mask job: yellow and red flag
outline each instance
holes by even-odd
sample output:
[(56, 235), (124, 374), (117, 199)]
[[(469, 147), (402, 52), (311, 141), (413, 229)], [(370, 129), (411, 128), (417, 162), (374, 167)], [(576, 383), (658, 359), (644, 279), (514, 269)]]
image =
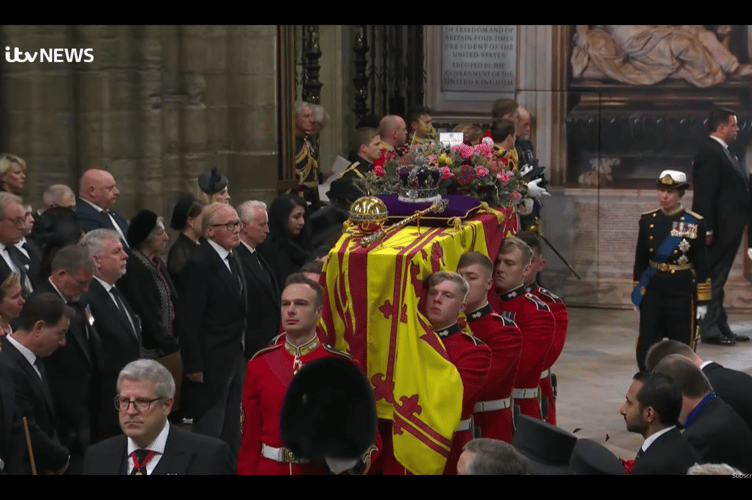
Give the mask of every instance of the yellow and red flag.
[(462, 397), (462, 382), (454, 365), (448, 360), (445, 348), (421, 311), (421, 301), (424, 297), (423, 280), (432, 273), (441, 270), (455, 270), (462, 253), (477, 251), (495, 256), (505, 232), (495, 214), (478, 215), (454, 227), (405, 227), (366, 248), (360, 246), (360, 237), (355, 232), (346, 232), (329, 255), (324, 271), (325, 295), (323, 326), (330, 343), (354, 356), (365, 369), (374, 390), (379, 418), (392, 420), (392, 438), (395, 458), (413, 474), (441, 474), (451, 446), (452, 436), (460, 420)]

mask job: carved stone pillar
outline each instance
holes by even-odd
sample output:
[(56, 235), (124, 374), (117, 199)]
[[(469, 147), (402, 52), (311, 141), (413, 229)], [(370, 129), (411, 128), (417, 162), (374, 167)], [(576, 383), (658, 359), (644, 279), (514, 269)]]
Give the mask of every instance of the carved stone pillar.
[(368, 77), (366, 73), (367, 63), (367, 54), (369, 50), (366, 34), (366, 25), (357, 25), (355, 28), (356, 32), (355, 41), (353, 49), (355, 56), (354, 64), (355, 66), (355, 75), (353, 79), (355, 86), (355, 103), (354, 110), (358, 120), (369, 113), (369, 109), (367, 105)]

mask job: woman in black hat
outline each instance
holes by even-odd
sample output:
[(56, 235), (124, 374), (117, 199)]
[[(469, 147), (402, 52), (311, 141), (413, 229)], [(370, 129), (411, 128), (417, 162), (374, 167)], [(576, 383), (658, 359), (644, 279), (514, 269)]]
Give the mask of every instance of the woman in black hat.
[(153, 358), (162, 357), (178, 351), (179, 347), (173, 327), (174, 315), (174, 306), (177, 296), (175, 288), (166, 269), (166, 265), (159, 256), (163, 251), (169, 239), (162, 218), (150, 210), (142, 210), (131, 220), (127, 234), (129, 253), (125, 275), (118, 281), (117, 285), (141, 320), (143, 345)]
[(305, 200), (295, 195), (289, 194), (282, 194), (273, 201), (269, 209), (269, 236), (259, 245), (258, 250), (273, 272), (282, 289), (288, 276), (300, 270), (310, 257), (310, 232), (307, 222), (308, 211)]
[(198, 180), (198, 185), (199, 189), (198, 196), (201, 201), (208, 205), (216, 202), (228, 204), (231, 198), (228, 191), (228, 180), (216, 167), (200, 176)]
[(203, 234), (201, 218), (202, 212), (205, 205), (202, 201), (198, 200), (191, 195), (185, 194), (180, 197), (175, 205), (170, 223), (170, 227), (180, 232), (175, 242), (170, 249), (167, 260), (167, 265), (169, 274), (175, 284), (179, 281), (180, 275), (186, 262), (192, 251), (196, 249)]

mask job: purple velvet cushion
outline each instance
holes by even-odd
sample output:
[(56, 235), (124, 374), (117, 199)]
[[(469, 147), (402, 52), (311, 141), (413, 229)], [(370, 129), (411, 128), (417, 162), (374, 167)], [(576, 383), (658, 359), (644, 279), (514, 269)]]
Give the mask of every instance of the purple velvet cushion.
[[(441, 197), (449, 201), (447, 209), (443, 212), (437, 214), (430, 213), (421, 218), (421, 225), (434, 226), (439, 226), (446, 225), (448, 220), (454, 217), (466, 218), (473, 215), (481, 206), (481, 202), (476, 198), (468, 196), (458, 195), (445, 195)], [(412, 215), (417, 211), (423, 210), (430, 207), (432, 203), (412, 203), (400, 201), (397, 194), (381, 195), (379, 197), (385, 204), (387, 208), (389, 216), (388, 223), (392, 224)]]

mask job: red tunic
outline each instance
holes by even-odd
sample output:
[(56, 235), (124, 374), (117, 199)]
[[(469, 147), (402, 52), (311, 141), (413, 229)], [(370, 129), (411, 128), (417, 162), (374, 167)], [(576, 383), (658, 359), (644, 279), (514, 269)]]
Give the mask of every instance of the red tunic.
[[(474, 415), (475, 426), (480, 428), (482, 437), (502, 440), (510, 444), (513, 436), (513, 415), (510, 400), (514, 386), (522, 345), (522, 334), (514, 322), (492, 311), (488, 303), (486, 306), (467, 315), (468, 325), (474, 335), (488, 345), (492, 353), (492, 361), (487, 381), (479, 395)], [(482, 402), (487, 406), (498, 405), (501, 400), (507, 408), (480, 411)]]
[(262, 443), (275, 448), (284, 448), (280, 433), (280, 414), (285, 394), (294, 375), (302, 365), (316, 359), (328, 357), (344, 357), (352, 360), (350, 356), (321, 343), (318, 337), (298, 349), (286, 342), (286, 334), (278, 342), (260, 351), (248, 362), (242, 402), (242, 428), (241, 443), (238, 460), (238, 474), (253, 475), (317, 475), (328, 474), (328, 469), (310, 464), (283, 463), (262, 456)]
[[(554, 317), (556, 326), (554, 338), (545, 359), (543, 367), (544, 372), (550, 369), (559, 357), (563, 349), (565, 343), (568, 326), (568, 314), (566, 306), (562, 299), (548, 290), (537, 285), (537, 282), (532, 285), (525, 288), (548, 305)], [(550, 374), (540, 380), (541, 396), (547, 400), (548, 416), (547, 414), (546, 422), (552, 425), (556, 425), (556, 414), (555, 399)]]
[[(437, 331), (446, 349), (449, 359), (454, 363), (460, 375), (463, 385), (462, 408), (461, 418), (463, 422), (472, 417), (475, 404), (485, 385), (492, 362), (492, 353), (490, 348), (478, 339), (461, 331), (458, 324), (443, 331)], [(455, 431), (451, 448), (444, 471), (444, 475), (457, 475), (457, 463), (466, 443), (473, 439), (472, 429)]]
[(525, 291), (524, 286), (515, 289), (500, 295), (501, 305), (501, 315), (515, 322), (522, 333), (522, 351), (515, 380), (514, 403), (518, 405), (522, 414), (535, 418), (541, 419), (540, 408), (537, 397), (541, 374), (545, 360), (555, 334), (555, 321), (548, 306), (535, 296)]
[[(460, 375), (463, 385), (461, 420), (469, 419), (472, 415), (477, 398), (486, 381), (491, 364), (492, 355), (490, 348), (474, 337), (461, 331), (460, 326), (456, 324), (447, 329), (438, 332), (445, 347), (450, 361), (454, 363)], [(382, 455), (384, 459), (383, 470), (384, 475), (402, 475), (410, 473), (394, 458), (391, 436), (392, 430), (392, 421), (380, 420), (380, 429), (384, 446)], [(465, 444), (473, 438), (472, 429), (455, 431), (443, 475), (457, 475), (457, 463)]]

